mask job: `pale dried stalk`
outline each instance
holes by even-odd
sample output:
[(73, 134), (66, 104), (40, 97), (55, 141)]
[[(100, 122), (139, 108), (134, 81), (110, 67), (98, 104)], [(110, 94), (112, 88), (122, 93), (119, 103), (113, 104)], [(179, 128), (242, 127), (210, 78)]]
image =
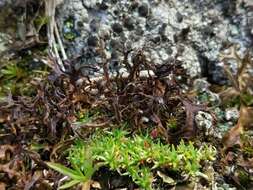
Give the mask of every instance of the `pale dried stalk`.
[(63, 60), (67, 60), (67, 56), (65, 50), (63, 46), (62, 40), (61, 40), (58, 28), (56, 22), (55, 23), (55, 28), (54, 26), (56, 38), (58, 43), (59, 44), (63, 59)]
[(90, 190), (91, 186), (91, 180), (89, 180), (85, 182), (82, 184), (82, 190)]
[(54, 30), (55, 14), (55, 0), (44, 0), (45, 2), (45, 14), (49, 19), (48, 26), (47, 24), (47, 28), (48, 34), (47, 32), (48, 37), (49, 47), (52, 48), (53, 46), (54, 39), (52, 38), (54, 34)]
[(55, 38), (55, 35), (63, 57), (63, 60), (66, 60), (67, 58), (62, 42), (60, 38), (59, 32), (55, 21), (55, 12), (57, 5), (61, 3), (63, 1), (61, 0), (44, 0), (45, 2), (45, 15), (49, 18), (48, 27), (48, 34), (47, 32), (48, 37), (49, 49), (49, 53), (56, 59), (57, 63), (62, 70), (65, 71), (65, 69), (61, 58), (58, 50), (57, 45)]

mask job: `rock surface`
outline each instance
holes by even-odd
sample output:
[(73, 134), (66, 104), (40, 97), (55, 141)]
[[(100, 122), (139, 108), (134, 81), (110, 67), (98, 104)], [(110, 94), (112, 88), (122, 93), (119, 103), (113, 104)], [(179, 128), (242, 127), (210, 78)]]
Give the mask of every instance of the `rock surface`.
[[(252, 7), (250, 1), (222, 0), (206, 0), (202, 1), (182, 0), (173, 0), (169, 1), (163, 0), (122, 0), (118, 1), (114, 0), (65, 0), (58, 8), (57, 20), (64, 39), (64, 43), (69, 57), (81, 56), (76, 65), (77, 68), (83, 65), (101, 66), (103, 60), (101, 56), (101, 46), (110, 63), (110, 70), (120, 70), (123, 66), (124, 52), (129, 51), (129, 60), (131, 65), (132, 58), (138, 50), (143, 50), (147, 60), (157, 64), (172, 63), (173, 60), (181, 63), (191, 77), (202, 76), (207, 77), (209, 81), (221, 84), (225, 82), (224, 74), (222, 73), (218, 59), (220, 51), (235, 43), (239, 44), (242, 52), (252, 44), (252, 34), (253, 18)], [(94, 69), (85, 69), (84, 74), (95, 74)], [(66, 38), (66, 33), (71, 34), (71, 38)]]

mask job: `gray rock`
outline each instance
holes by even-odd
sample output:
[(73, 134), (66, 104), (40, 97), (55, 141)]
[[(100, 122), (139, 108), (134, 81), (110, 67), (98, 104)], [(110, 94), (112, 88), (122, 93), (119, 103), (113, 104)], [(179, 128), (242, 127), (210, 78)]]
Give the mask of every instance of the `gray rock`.
[(199, 111), (195, 117), (195, 120), (197, 127), (203, 130), (204, 130), (206, 135), (213, 135), (214, 133), (213, 124), (213, 120), (212, 116), (208, 113), (201, 111)]
[[(253, 16), (250, 12), (251, 1), (245, 0), (246, 7), (240, 5), (241, 1), (217, 0), (193, 1), (189, 0), (177, 1), (155, 0), (157, 1), (141, 0), (136, 1), (122, 0), (118, 1), (114, 0), (65, 0), (58, 8), (57, 20), (61, 33), (64, 28), (64, 21), (69, 18), (74, 18), (74, 30), (77, 34), (73, 40), (64, 40), (64, 44), (69, 57), (74, 57), (78, 54), (84, 57), (91, 49), (97, 57), (101, 56), (96, 50), (97, 46), (101, 45), (93, 41), (89, 43), (90, 48), (86, 48), (88, 39), (91, 36), (99, 37), (98, 41), (102, 40), (107, 51), (111, 52), (117, 52), (118, 58), (113, 57), (108, 61), (112, 64), (111, 69), (117, 61), (117, 69), (124, 67), (122, 62), (125, 50), (130, 51), (128, 59), (131, 65), (131, 61), (136, 51), (142, 50), (148, 60), (157, 64), (167, 64), (169, 60), (177, 60), (186, 69), (189, 76), (193, 78), (201, 76), (206, 77), (209, 82), (214, 82), (220, 84), (226, 83), (226, 79), (219, 63), (219, 57), (220, 51), (226, 49), (228, 44), (239, 43), (242, 49), (248, 49), (252, 43), (252, 36), (249, 35), (252, 28)], [(88, 61), (82, 61), (77, 64), (87, 64)], [(100, 63), (91, 61), (96, 65), (100, 66)]]

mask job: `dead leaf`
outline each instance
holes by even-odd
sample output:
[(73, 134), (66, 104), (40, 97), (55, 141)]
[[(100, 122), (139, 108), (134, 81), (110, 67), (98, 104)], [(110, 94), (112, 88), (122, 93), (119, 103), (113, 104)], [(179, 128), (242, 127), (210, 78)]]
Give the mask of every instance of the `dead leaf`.
[(225, 147), (225, 149), (232, 147), (235, 145), (241, 145), (240, 139), (241, 134), (245, 131), (243, 130), (251, 129), (253, 124), (253, 108), (251, 107), (247, 107), (243, 105), (242, 105), (240, 109), (240, 116), (238, 121), (236, 125), (228, 131), (228, 133), (224, 135), (223, 139), (223, 143)]
[(6, 188), (6, 184), (1, 182), (0, 183), (0, 190), (5, 190)]
[(5, 159), (9, 160), (6, 158), (7, 154), (6, 156), (7, 151), (10, 151), (12, 153), (14, 151), (15, 147), (10, 145), (1, 145), (0, 148), (0, 161), (3, 160), (7, 160)]
[(222, 102), (222, 104), (226, 104), (228, 102), (232, 100), (230, 99), (234, 99), (234, 98), (239, 96), (240, 95), (240, 91), (239, 93), (235, 88), (231, 87), (228, 88), (219, 93), (219, 97), (221, 98)]
[(246, 160), (243, 158), (241, 158), (238, 163), (238, 165), (240, 165), (241, 166), (249, 169), (253, 169), (253, 158)]
[(29, 181), (27, 179), (25, 182), (25, 186), (24, 190), (29, 190), (33, 189), (33, 188), (37, 181), (41, 178), (42, 174), (42, 172), (40, 171), (36, 171)]
[(223, 140), (223, 144), (225, 148), (226, 149), (234, 146), (235, 145), (240, 145), (240, 135), (242, 134), (243, 130), (243, 129), (238, 123), (237, 125), (230, 129), (229, 132), (224, 135)]
[(239, 125), (241, 125), (245, 130), (252, 129), (253, 125), (253, 107), (247, 107), (242, 105), (240, 109), (240, 112)]
[(188, 100), (182, 100), (182, 102), (185, 108), (186, 114), (186, 121), (185, 125), (182, 130), (183, 136), (186, 138), (190, 138), (196, 135), (196, 129), (194, 123), (195, 119), (195, 115), (198, 111), (202, 111), (205, 110), (205, 106), (201, 105), (196, 105), (191, 102)]
[(154, 93), (155, 96), (163, 97), (166, 91), (166, 86), (164, 84), (163, 85), (161, 81), (157, 80), (155, 80), (155, 84)]
[[(252, 56), (250, 53), (250, 51), (246, 51), (246, 52), (242, 57), (238, 54), (236, 46), (232, 46), (230, 49), (230, 53), (228, 54), (222, 54), (221, 57), (221, 61), (224, 62), (224, 70), (228, 78), (232, 84), (232, 86), (229, 90), (231, 91), (232, 89), (233, 93), (229, 92), (230, 95), (234, 94), (238, 96), (242, 94), (249, 93), (249, 91), (252, 91), (253, 87), (253, 83), (252, 74), (250, 71), (253, 67), (252, 60)], [(234, 73), (228, 65), (230, 65), (228, 61), (236, 61), (238, 69), (237, 70), (235, 74)], [(228, 92), (225, 93), (228, 94)]]
[(15, 162), (13, 167), (12, 168), (12, 163), (10, 162), (6, 164), (1, 165), (3, 164), (0, 164), (0, 172), (4, 172), (4, 173), (8, 174), (9, 178), (13, 178), (14, 176), (19, 177), (22, 175), (20, 173), (16, 171), (17, 167), (17, 163)]

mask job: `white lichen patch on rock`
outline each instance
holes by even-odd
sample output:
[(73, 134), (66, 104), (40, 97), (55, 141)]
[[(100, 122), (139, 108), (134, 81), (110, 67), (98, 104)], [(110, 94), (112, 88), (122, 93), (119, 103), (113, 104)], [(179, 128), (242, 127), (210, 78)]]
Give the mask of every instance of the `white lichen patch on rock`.
[(207, 135), (213, 135), (214, 131), (213, 126), (213, 119), (211, 115), (212, 114), (206, 113), (208, 112), (199, 111), (195, 117), (195, 122), (198, 128), (202, 130), (204, 130), (206, 136)]
[(227, 121), (236, 121), (239, 117), (239, 110), (238, 109), (234, 107), (235, 108), (227, 108), (225, 111), (225, 117)]
[(182, 65), (186, 70), (188, 75), (192, 77), (196, 77), (200, 74), (201, 70), (200, 68), (200, 64), (198, 60), (198, 58), (194, 49), (190, 47), (184, 47), (184, 50), (181, 56), (177, 58), (178, 61), (182, 61)]
[[(218, 57), (221, 50), (226, 49), (230, 44), (239, 43), (245, 50), (251, 43), (250, 31), (252, 16), (250, 12), (248, 3), (226, 0), (222, 1), (216, 0), (196, 1), (182, 0), (184, 1), (146, 0), (133, 1), (125, 0), (118, 1), (112, 0), (64, 0), (61, 6), (58, 7), (57, 16), (57, 21), (63, 38), (67, 53), (70, 58), (78, 56), (81, 58), (75, 62), (79, 65), (88, 65), (92, 66), (96, 65), (100, 67), (102, 63), (101, 52), (97, 52), (100, 46), (109, 55), (108, 59), (110, 71), (118, 70), (124, 66), (123, 62), (126, 51), (129, 52), (128, 59), (130, 66), (133, 58), (137, 51), (142, 50), (147, 60), (155, 64), (173, 64), (175, 61), (180, 63), (186, 69), (189, 76), (196, 77), (202, 74), (211, 81), (223, 84), (225, 79), (220, 67)], [(84, 74), (94, 75), (97, 71), (93, 69), (85, 68)], [(70, 20), (73, 24), (67, 24)]]

